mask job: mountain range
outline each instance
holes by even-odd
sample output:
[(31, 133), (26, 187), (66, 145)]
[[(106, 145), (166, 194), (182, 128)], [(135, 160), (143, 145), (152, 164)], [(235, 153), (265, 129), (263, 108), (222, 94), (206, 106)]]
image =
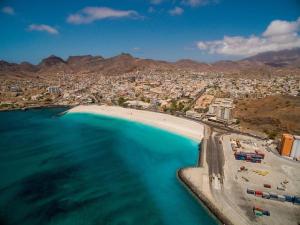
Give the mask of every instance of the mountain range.
[(147, 70), (151, 69), (164, 71), (181, 70), (185, 70), (201, 72), (221, 72), (231, 74), (254, 74), (258, 73), (263, 74), (267, 74), (286, 71), (300, 72), (300, 48), (295, 49), (261, 53), (251, 57), (236, 61), (220, 61), (209, 64), (187, 59), (180, 60), (176, 62), (171, 62), (148, 59), (135, 58), (129, 54), (123, 53), (114, 57), (108, 58), (104, 58), (100, 56), (85, 55), (79, 56), (70, 56), (67, 60), (63, 60), (62, 58), (52, 55), (42, 60), (39, 64), (35, 65), (25, 62), (19, 64), (6, 62), (7, 61), (0, 60), (0, 76), (9, 77), (23, 77), (25, 76), (34, 77), (42, 75), (49, 75), (60, 72), (73, 73), (98, 72), (107, 75), (116, 75), (130, 72)]

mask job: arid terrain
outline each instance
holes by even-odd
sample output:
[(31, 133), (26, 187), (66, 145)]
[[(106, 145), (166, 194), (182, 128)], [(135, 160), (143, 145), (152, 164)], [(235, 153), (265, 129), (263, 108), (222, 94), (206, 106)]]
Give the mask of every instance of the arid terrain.
[(179, 70), (199, 72), (222, 73), (229, 75), (241, 77), (245, 76), (258, 77), (269, 77), (275, 75), (280, 75), (288, 73), (300, 73), (300, 65), (299, 61), (300, 55), (300, 48), (295, 49), (273, 52), (262, 53), (242, 60), (234, 61), (219, 61), (212, 63), (205, 63), (187, 59), (179, 60), (176, 62), (171, 62), (148, 59), (136, 58), (129, 54), (125, 53), (109, 58), (105, 58), (101, 56), (84, 55), (82, 56), (70, 56), (65, 60), (57, 56), (53, 55), (41, 60), (40, 64), (34, 65), (28, 62), (16, 63), (12, 63), (0, 60), (0, 77), (35, 77), (49, 75), (56, 72), (75, 73), (92, 73), (96, 72), (106, 75), (120, 75), (126, 73), (147, 70), (174, 71)]
[(240, 120), (240, 125), (245, 128), (248, 128), (266, 133), (268, 136), (273, 138), (280, 135), (283, 132), (291, 133), (300, 135), (300, 97), (286, 96), (275, 95), (259, 99), (245, 99), (237, 101), (235, 112), (235, 117)]

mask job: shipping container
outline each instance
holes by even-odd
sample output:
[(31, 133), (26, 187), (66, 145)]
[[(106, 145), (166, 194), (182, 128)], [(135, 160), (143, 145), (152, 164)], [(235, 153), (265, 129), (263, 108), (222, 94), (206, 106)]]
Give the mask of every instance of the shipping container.
[(294, 200), (294, 204), (300, 205), (300, 197), (299, 196), (295, 196)]
[(290, 156), (291, 157), (294, 159), (296, 159), (300, 157), (300, 136), (298, 136), (294, 135), (294, 140)]
[(243, 157), (236, 157), (236, 160), (242, 160), (242, 161), (246, 159)]
[(290, 154), (292, 149), (294, 138), (291, 134), (283, 134), (282, 137), (281, 141), (281, 145), (280, 154), (283, 156), (290, 156)]
[(263, 212), (259, 211), (255, 211), (255, 216), (263, 216)]
[(235, 152), (235, 154), (234, 154), (236, 159), (239, 160), (246, 160), (247, 162), (260, 163), (263, 158), (263, 156), (261, 155), (259, 155), (255, 153), (249, 153), (243, 152), (239, 151), (241, 152)]
[(253, 211), (257, 210), (255, 211), (259, 211), (263, 212), (264, 210), (258, 207), (254, 206), (253, 209)]
[(270, 194), (267, 192), (263, 192), (262, 195), (263, 198), (270, 199)]
[(263, 154), (260, 150), (255, 150), (255, 153), (260, 156), (262, 157), (263, 160), (265, 156), (264, 152)]
[(235, 152), (235, 156), (244, 156), (245, 158), (246, 154), (243, 152)]
[(270, 198), (273, 199), (277, 199), (278, 197), (278, 195), (276, 193), (272, 192), (268, 193), (270, 194)]
[(290, 202), (294, 203), (295, 196), (287, 195), (283, 195), (285, 196), (285, 200), (288, 202)]
[(263, 159), (263, 156), (256, 154), (254, 154), (250, 156), (253, 158), (259, 159)]
[(257, 190), (255, 192), (256, 197), (257, 196), (262, 196), (262, 192)]
[(282, 195), (278, 195), (278, 198), (276, 198), (280, 201), (284, 202), (286, 199), (284, 198), (286, 197)]
[(247, 193), (250, 194), (255, 194), (255, 190), (253, 189), (247, 188)]

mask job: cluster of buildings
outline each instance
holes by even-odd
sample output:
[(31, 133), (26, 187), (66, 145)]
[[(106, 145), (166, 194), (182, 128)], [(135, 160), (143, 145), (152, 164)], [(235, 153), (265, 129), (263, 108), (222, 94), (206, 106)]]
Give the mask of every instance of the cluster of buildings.
[[(120, 96), (129, 101), (139, 100), (137, 101), (151, 102), (156, 101), (157, 105), (168, 108), (171, 104), (172, 99), (185, 104), (195, 100), (200, 92), (205, 89), (209, 90), (197, 100), (192, 109), (200, 113), (205, 113), (212, 101), (216, 97), (227, 97), (233, 99), (252, 98), (261, 98), (270, 95), (278, 94), (295, 95), (299, 95), (300, 84), (298, 75), (290, 75), (272, 78), (253, 79), (247, 78), (234, 78), (218, 73), (198, 73), (180, 70), (176, 71), (162, 71), (149, 69), (149, 70), (133, 72), (121, 75), (104, 75), (100, 73), (85, 73), (67, 74), (63, 72), (38, 78), (16, 79), (0, 79), (0, 92), (4, 99), (7, 93), (17, 93), (26, 99), (30, 99), (28, 95), (33, 95), (40, 94), (49, 98), (48, 94), (61, 96), (58, 98), (49, 97), (54, 100), (59, 104), (78, 104), (88, 102), (115, 104)], [(20, 98), (16, 101), (26, 104), (27, 100)]]
[(196, 102), (192, 110), (190, 110), (186, 112), (186, 116), (197, 119), (202, 119), (227, 125), (229, 125), (236, 122), (236, 121), (233, 117), (233, 111), (232, 113), (234, 106), (233, 99), (229, 98), (215, 98), (214, 96), (210, 95), (202, 95)]
[(213, 102), (213, 103), (209, 105), (209, 110), (207, 114), (208, 118), (208, 120), (218, 122), (229, 124), (233, 122), (232, 110), (234, 106), (233, 105), (233, 100), (229, 98), (216, 98)]
[(235, 99), (254, 98), (262, 98), (271, 95), (286, 95), (299, 96), (300, 84), (299, 75), (294, 75), (290, 74), (288, 75), (284, 75), (271, 78), (268, 77), (259, 79), (253, 79), (245, 77), (243, 78), (233, 78), (224, 76), (212, 79), (210, 82), (210, 84), (220, 91), (229, 94), (227, 96)]
[(99, 104), (120, 105), (120, 101), (125, 106), (137, 108), (149, 109), (157, 111), (186, 113), (186, 115), (196, 118), (201, 118), (205, 117), (209, 120), (229, 124), (235, 121), (232, 117), (233, 101), (237, 99), (246, 98), (260, 98), (269, 95), (278, 94), (295, 95), (299, 95), (300, 85), (299, 76), (289, 75), (279, 77), (262, 79), (234, 78), (225, 75), (221, 73), (210, 73), (192, 72), (180, 70), (164, 71), (148, 69), (149, 70), (131, 72), (121, 75), (106, 75), (99, 73), (75, 73), (69, 74), (62, 72), (36, 78), (29, 77), (25, 79), (19, 79), (15, 78), (7, 79), (0, 79), (0, 100), (5, 106), (17, 108), (35, 105), (47, 104), (66, 105), (89, 104), (95, 103)]

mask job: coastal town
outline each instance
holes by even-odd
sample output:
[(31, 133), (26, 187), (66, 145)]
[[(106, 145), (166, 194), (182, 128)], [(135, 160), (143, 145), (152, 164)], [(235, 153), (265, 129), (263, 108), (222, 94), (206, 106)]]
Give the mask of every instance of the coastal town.
[[(0, 110), (21, 109), (43, 106), (59, 105), (72, 106), (83, 104), (104, 104), (169, 113), (176, 115), (182, 115), (197, 119), (202, 119), (206, 121), (221, 122), (249, 132), (254, 132), (262, 136), (266, 136), (272, 139), (277, 138), (284, 132), (295, 133), (299, 132), (299, 124), (292, 121), (297, 118), (300, 92), (300, 75), (296, 72), (286, 73), (269, 78), (264, 76), (250, 77), (240, 76), (236, 77), (229, 73), (215, 72), (201, 72), (193, 70), (174, 69), (170, 70), (154, 69), (149, 69), (119, 74), (104, 74), (100, 72), (86, 72), (68, 73), (57, 70), (32, 76), (0, 76)], [(287, 122), (280, 122), (284, 116), (283, 108), (290, 113)], [(223, 104), (224, 113), (216, 113), (216, 106)], [(264, 104), (267, 112), (256, 113), (261, 107), (256, 104)], [(277, 106), (270, 103), (278, 100)], [(222, 98), (227, 99), (224, 106)], [(270, 106), (277, 107), (272, 109), (266, 109)], [(272, 115), (272, 112), (281, 115)]]
[(77, 74), (55, 73), (46, 77), (19, 79), (21, 78), (7, 79), (0, 79), (1, 102), (0, 109), (19, 108), (51, 104), (54, 105), (68, 105), (89, 104), (93, 103), (115, 105), (130, 106), (138, 108), (148, 109), (152, 108), (161, 111), (179, 112), (184, 113), (190, 110), (200, 113), (205, 112), (215, 97), (224, 97), (229, 98), (233, 101), (244, 99), (256, 98), (260, 99), (272, 95), (282, 95), (299, 96), (299, 75), (295, 74), (288, 74), (279, 77), (255, 79), (239, 78), (233, 78), (220, 73), (210, 73), (183, 71), (178, 71), (164, 72), (150, 71), (137, 72), (118, 75), (107, 76), (100, 73)]
[(166, 0), (122, 1), (118, 0), (58, 1), (0, 1), (1, 40), (0, 45), (0, 201), (0, 225), (209, 225), (300, 225), (300, 4), (299, 0), (252, 1), (220, 0)]
[[(288, 147), (284, 138), (280, 139), (281, 135), (290, 131), (283, 129), (274, 134), (267, 130), (245, 129), (235, 115), (234, 111), (240, 101), (251, 99), (261, 100), (272, 96), (288, 96), (285, 101), (289, 101), (289, 97), (299, 99), (300, 81), (300, 74), (286, 74), (281, 76), (248, 78), (244, 77), (237, 77), (220, 72), (200, 72), (180, 69), (168, 71), (147, 69), (147, 70), (130, 72), (119, 75), (107, 75), (99, 73), (78, 73), (54, 72), (47, 76), (21, 78), (17, 77), (0, 79), (0, 110), (23, 109), (52, 106), (103, 105), (121, 107), (130, 110), (143, 110), (168, 114), (198, 122), (204, 126), (206, 131), (201, 142), (201, 151), (197, 167), (179, 169), (178, 176), (186, 186), (225, 224), (292, 224), (296, 221), (300, 221), (299, 214), (299, 190), (300, 182), (299, 178), (300, 155), (299, 132), (288, 134), (293, 139)], [(134, 111), (125, 111), (120, 116), (138, 121), (138, 114), (134, 117)], [(190, 124), (184, 129), (189, 129), (194, 126)], [(213, 204), (217, 198), (219, 200), (217, 205)], [(122, 110), (117, 109), (119, 117)], [(113, 108), (108, 114), (113, 115)], [(163, 123), (162, 128), (169, 128)], [(140, 121), (148, 123), (144, 118)], [(192, 138), (199, 139), (193, 135), (191, 131)], [(102, 114), (108, 113), (103, 109)], [(161, 126), (158, 121), (156, 126)], [(186, 130), (181, 134), (187, 134)]]

